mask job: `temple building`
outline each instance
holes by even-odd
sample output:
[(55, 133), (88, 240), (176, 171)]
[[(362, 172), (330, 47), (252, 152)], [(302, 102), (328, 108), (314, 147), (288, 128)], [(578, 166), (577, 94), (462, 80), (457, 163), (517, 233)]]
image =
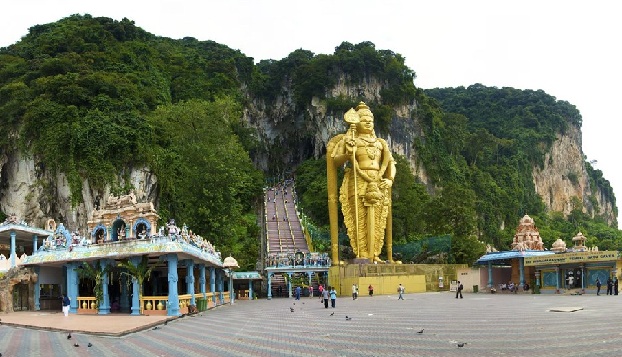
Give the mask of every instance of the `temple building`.
[(489, 249), (488, 253), (478, 259), (477, 264), (487, 265), (487, 269), (479, 274), (479, 284), (491, 292), (497, 292), (506, 290), (509, 284), (516, 284), (519, 291), (541, 293), (563, 293), (580, 294), (597, 291), (596, 282), (598, 279), (605, 287), (607, 280), (616, 281), (619, 268), (622, 262), (618, 251), (599, 251), (596, 246), (590, 248), (586, 246), (586, 237), (580, 232), (572, 238), (573, 246), (568, 249), (563, 239), (557, 239), (552, 245), (550, 249), (544, 248), (540, 234), (532, 218), (526, 215), (520, 221), (511, 245), (512, 250), (500, 252)]
[[(39, 310), (60, 310), (62, 293), (71, 298), (70, 313), (87, 313), (108, 314), (117, 312), (139, 315), (146, 311), (150, 314), (175, 316), (231, 302), (233, 298), (230, 294), (234, 265), (224, 265), (220, 254), (211, 243), (184, 226), (178, 227), (172, 219), (165, 226), (157, 227), (159, 216), (150, 202), (140, 203), (131, 195), (110, 198), (105, 206), (94, 210), (88, 222), (88, 232), (71, 231), (61, 223), (49, 220), (44, 228), (34, 228), (12, 216), (0, 225), (0, 273), (4, 272), (0, 282), (0, 311)], [(224, 284), (228, 278), (231, 284)]]

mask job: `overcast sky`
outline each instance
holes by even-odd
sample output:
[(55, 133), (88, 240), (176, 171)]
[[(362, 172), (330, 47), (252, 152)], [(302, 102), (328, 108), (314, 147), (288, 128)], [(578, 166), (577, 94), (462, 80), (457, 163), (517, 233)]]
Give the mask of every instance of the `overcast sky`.
[(622, 166), (617, 163), (621, 144), (621, 111), (617, 108), (619, 88), (622, 84), (622, 70), (620, 5), (613, 1), (504, 1), (460, 0), (438, 1), (398, 0), (369, 1), (361, 0), (305, 1), (283, 0), (163, 1), (20, 0), (3, 3), (0, 13), (0, 47), (17, 42), (33, 25), (53, 22), (73, 14), (88, 14), (120, 20), (125, 17), (152, 34), (174, 38), (193, 37), (202, 40), (212, 40), (236, 49), (258, 61), (264, 59), (281, 59), (298, 48), (331, 55), (335, 47), (345, 40), (354, 44), (370, 40), (379, 49), (390, 50), (405, 56), (407, 65), (417, 73), (415, 85), (422, 88), (468, 86), (477, 82), (489, 86), (542, 90), (560, 100), (566, 100), (578, 108), (583, 118), (583, 150), (588, 160), (597, 160), (594, 166), (602, 171), (613, 187), (620, 205), (622, 201)]

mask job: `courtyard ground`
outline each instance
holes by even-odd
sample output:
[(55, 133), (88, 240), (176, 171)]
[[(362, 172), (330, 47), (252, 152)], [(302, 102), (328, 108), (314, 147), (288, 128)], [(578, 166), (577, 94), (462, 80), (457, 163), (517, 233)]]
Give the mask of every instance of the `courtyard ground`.
[[(315, 298), (238, 301), (232, 306), (223, 306), (195, 315), (171, 320), (167, 317), (114, 315), (102, 316), (71, 315), (65, 318), (62, 313), (38, 312), (17, 312), (0, 316), (0, 351), (2, 357), (25, 356), (527, 356), (622, 356), (622, 332), (619, 309), (621, 296), (592, 295), (464, 294), (464, 299), (456, 299), (453, 293), (405, 294), (405, 300), (399, 302), (396, 296), (362, 296), (355, 301), (350, 297), (338, 297), (336, 309), (326, 308)], [(66, 339), (70, 331), (73, 338)]]

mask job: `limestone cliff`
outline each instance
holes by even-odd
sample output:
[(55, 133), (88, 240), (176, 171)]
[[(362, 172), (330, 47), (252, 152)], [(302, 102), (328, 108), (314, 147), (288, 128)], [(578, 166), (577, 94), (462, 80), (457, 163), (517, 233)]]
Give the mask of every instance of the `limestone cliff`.
[[(19, 218), (36, 227), (44, 227), (45, 222), (50, 218), (55, 219), (57, 223), (63, 223), (72, 230), (78, 229), (82, 232), (86, 232), (88, 219), (95, 205), (103, 205), (110, 195), (110, 186), (101, 192), (91, 189), (87, 180), (83, 181), (83, 187), (82, 194), (83, 202), (75, 207), (72, 207), (70, 189), (65, 175), (61, 173), (55, 174), (46, 171), (43, 164), (35, 164), (32, 158), (22, 156), (19, 152), (15, 152), (10, 155), (4, 155), (0, 161), (1, 168), (0, 173), (0, 209), (7, 214), (14, 214)], [(143, 201), (157, 202), (157, 178), (146, 168), (130, 169), (130, 179), (132, 186), (136, 188), (137, 199)]]
[[(258, 167), (270, 173), (284, 173), (310, 157), (320, 158), (324, 153), (327, 141), (333, 136), (346, 130), (342, 112), (334, 112), (329, 109), (326, 100), (314, 98), (307, 108), (297, 108), (290, 94), (290, 90), (285, 86), (281, 95), (272, 103), (266, 103), (247, 94), (247, 104), (243, 118), (255, 131), (261, 146), (252, 155)], [(47, 219), (52, 218), (72, 229), (86, 230), (88, 216), (96, 204), (104, 204), (111, 192), (110, 187), (100, 191), (93, 190), (87, 181), (83, 182), (82, 203), (72, 208), (69, 186), (64, 175), (46, 171), (44, 166), (18, 152), (3, 153), (0, 159), (0, 210), (7, 214), (14, 214), (33, 225), (42, 226)], [(532, 174), (535, 189), (549, 209), (562, 212), (566, 215), (573, 209), (573, 197), (579, 198), (585, 212), (593, 217), (601, 215), (609, 224), (616, 221), (614, 205), (603, 192), (591, 185), (586, 169), (582, 150), (580, 129), (571, 126), (564, 135), (559, 135), (546, 155), (543, 167), (534, 167)], [(385, 138), (394, 152), (407, 158), (414, 174), (433, 192), (434, 187), (427, 175), (425, 168), (417, 159), (413, 144), (416, 138), (424, 135), (417, 117), (417, 103), (394, 107), (388, 133), (378, 133)], [(369, 102), (379, 100), (384, 83), (374, 80), (367, 80), (358, 85), (348, 85), (345, 78), (340, 78), (336, 86), (327, 90), (326, 97), (361, 98)], [(157, 179), (148, 167), (128, 168), (130, 180), (138, 200), (142, 202), (151, 201), (158, 208)]]
[[(284, 87), (281, 95), (272, 103), (266, 103), (247, 94), (247, 98), (250, 104), (246, 107), (244, 119), (249, 126), (255, 129), (262, 146), (254, 156), (255, 163), (264, 171), (281, 173), (287, 172), (289, 168), (311, 157), (318, 158), (324, 155), (327, 141), (337, 134), (345, 132), (348, 128), (343, 118), (343, 112), (336, 113), (328, 109), (327, 101), (314, 97), (308, 107), (303, 109), (296, 108), (289, 88)], [(407, 158), (415, 175), (425, 184), (429, 181), (424, 168), (417, 161), (413, 146), (416, 137), (423, 135), (415, 115), (417, 108), (416, 103), (392, 108), (394, 112), (388, 134), (377, 133), (385, 138), (394, 152)], [(362, 98), (366, 101), (381, 101), (380, 91), (387, 85), (375, 79), (367, 79), (357, 85), (348, 85), (346, 79), (343, 75), (338, 78), (336, 87), (327, 89), (326, 98)], [(353, 102), (352, 107), (358, 104)], [(314, 133), (309, 135), (304, 133)]]
[[(583, 212), (587, 213), (593, 218), (597, 216), (603, 217), (608, 224), (612, 224), (615, 220), (614, 208), (612, 203), (600, 189), (591, 185), (585, 165), (584, 156), (582, 149), (582, 141), (581, 130), (571, 125), (565, 135), (558, 135), (549, 152), (545, 154), (545, 158), (543, 168), (535, 167), (532, 174), (536, 192), (542, 197), (543, 201), (549, 210), (561, 212), (567, 216), (574, 208), (573, 198), (576, 197), (583, 206)], [(598, 204), (594, 205), (594, 199)]]

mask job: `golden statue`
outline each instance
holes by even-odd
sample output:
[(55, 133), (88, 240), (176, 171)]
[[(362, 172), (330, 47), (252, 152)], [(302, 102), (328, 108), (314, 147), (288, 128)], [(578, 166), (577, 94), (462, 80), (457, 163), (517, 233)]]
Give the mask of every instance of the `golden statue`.
[(332, 261), (334, 265), (338, 263), (338, 243), (337, 168), (348, 162), (340, 190), (339, 198), (350, 243), (357, 257), (367, 259), (371, 262), (380, 261), (379, 256), (384, 243), (386, 230), (388, 259), (392, 262), (391, 197), (391, 188), (396, 171), (393, 157), (385, 140), (376, 137), (374, 130), (373, 113), (365, 103), (360, 102), (356, 109), (350, 109), (343, 117), (350, 126), (348, 132), (333, 137), (327, 144), (327, 179)]

